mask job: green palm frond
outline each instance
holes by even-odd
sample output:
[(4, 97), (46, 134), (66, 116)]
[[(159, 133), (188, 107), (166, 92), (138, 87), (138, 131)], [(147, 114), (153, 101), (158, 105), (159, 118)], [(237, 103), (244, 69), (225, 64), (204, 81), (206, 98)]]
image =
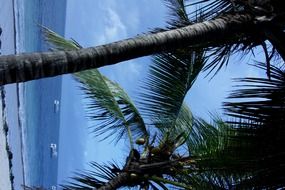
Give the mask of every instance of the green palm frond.
[[(124, 135), (128, 134), (129, 138), (146, 137), (148, 134), (143, 120), (139, 113), (134, 104), (123, 89), (116, 83), (103, 76), (97, 69), (82, 72), (75, 74), (76, 78), (82, 85), (82, 87), (86, 93), (87, 97), (91, 98), (92, 100), (88, 106), (87, 110), (91, 119), (98, 121), (94, 129), (95, 135), (100, 135), (105, 134), (105, 138), (106, 137), (113, 134), (116, 135), (116, 141), (120, 139)], [(78, 49), (82, 47), (79, 44), (73, 40), (67, 40), (47, 28), (43, 28), (45, 33), (46, 39), (55, 48), (58, 50), (65, 50)]]
[(127, 94), (119, 85), (119, 84), (112, 81), (105, 77), (103, 77), (116, 100), (123, 114), (126, 121), (127, 126), (129, 126), (134, 136), (134, 138), (142, 137), (144, 138), (148, 138), (148, 132), (143, 119), (140, 114), (134, 103)]
[(145, 82), (143, 87), (144, 91), (141, 95), (141, 101), (140, 101), (143, 112), (146, 116), (150, 117), (154, 123), (161, 122), (161, 118), (165, 118), (163, 123), (173, 123), (179, 113), (183, 103), (183, 101), (188, 91), (197, 77), (202, 68), (204, 64), (203, 53), (189, 51), (185, 50), (178, 50), (172, 53), (166, 53), (158, 55), (154, 57), (154, 64), (150, 68), (150, 73)]
[(69, 50), (73, 50), (82, 48), (82, 46), (74, 40), (67, 40), (58, 34), (51, 30), (46, 27), (42, 26), (41, 25), (44, 34), (44, 38), (46, 42), (50, 45), (52, 50), (65, 50), (65, 51)]
[[(278, 121), (283, 124), (285, 103), (284, 99), (285, 93), (285, 75), (284, 71), (276, 67), (271, 66), (271, 80), (264, 78), (251, 78), (237, 79), (238, 82), (243, 83), (236, 87), (243, 87), (243, 89), (239, 89), (230, 94), (229, 98), (234, 99), (239, 99), (243, 101), (231, 103), (225, 103), (225, 108), (229, 116), (237, 117), (243, 119), (249, 119), (255, 123), (262, 124), (270, 118), (273, 122)], [(258, 67), (265, 70), (267, 66), (264, 64), (259, 64)]]
[(105, 183), (117, 177), (117, 173), (112, 171), (118, 169), (118, 168), (119, 167), (114, 164), (105, 165), (101, 165), (95, 162), (90, 162), (91, 170), (81, 172), (77, 172), (75, 173), (75, 177), (72, 177), (72, 180), (66, 183), (66, 185), (62, 185), (63, 190), (92, 190), (97, 189), (105, 185)]
[[(242, 82), (238, 87), (238, 89), (231, 94), (230, 98), (234, 99), (234, 102), (229, 102), (224, 104), (228, 115), (232, 116), (234, 118), (231, 122), (235, 127), (237, 129), (242, 132), (239, 136), (243, 143), (250, 145), (247, 149), (251, 151), (251, 156), (254, 161), (252, 165), (256, 166), (254, 175), (249, 179), (240, 185), (241, 187), (244, 185), (251, 185), (260, 188), (279, 188), (285, 186), (284, 180), (285, 178), (283, 171), (285, 170), (285, 152), (283, 147), (283, 143), (285, 135), (285, 124), (284, 120), (285, 116), (285, 73), (282, 69), (272, 66), (271, 66), (270, 71), (271, 79), (263, 78), (250, 78), (240, 79), (237, 81)], [(257, 66), (264, 70), (268, 69), (266, 64), (260, 64)]]
[(171, 123), (165, 123), (163, 119), (156, 124), (155, 127), (159, 130), (161, 138), (159, 141), (160, 146), (167, 146), (170, 151), (173, 152), (178, 148), (182, 146), (186, 142), (190, 135), (192, 130), (194, 120), (191, 112), (188, 106), (184, 103), (181, 108), (179, 114), (178, 114), (176, 119)]
[(201, 119), (193, 119), (192, 126), (186, 142), (189, 150), (190, 160), (183, 163), (182, 161), (184, 169), (180, 169), (175, 175), (175, 179), (185, 184), (190, 184), (195, 189), (229, 189), (233, 187), (248, 178), (253, 170), (254, 166), (251, 166), (252, 154), (248, 153), (253, 149), (246, 149), (250, 146), (243, 142), (244, 138), (238, 139), (241, 137), (239, 131), (237, 131), (231, 126), (218, 117), (213, 117), (213, 122), (209, 123)]
[[(203, 49), (187, 47), (185, 48), (163, 53), (153, 56), (153, 63), (150, 67), (149, 73), (146, 79), (145, 79), (142, 87), (144, 91), (140, 95), (140, 107), (144, 116), (149, 117), (153, 124), (157, 124), (157, 122), (163, 122), (163, 124), (172, 123), (176, 120), (177, 116), (182, 108), (183, 100), (202, 69), (205, 63), (204, 53)], [(171, 21), (168, 24), (167, 28), (175, 28), (184, 26), (190, 23), (186, 13), (184, 2), (183, 0), (165, 0), (170, 10)], [(165, 121), (161, 121), (163, 117)], [(158, 31), (163, 29), (157, 29)]]
[(178, 27), (188, 25), (186, 24), (190, 24), (190, 21), (188, 17), (186, 9), (185, 2), (184, 0), (164, 0), (165, 3), (169, 10), (169, 13), (168, 13), (170, 17), (167, 22), (170, 28)]
[[(285, 50), (282, 45), (284, 41), (285, 32), (281, 20), (284, 20), (284, 10), (280, 6), (281, 1), (258, 1), (236, 0), (195, 0), (191, 1), (181, 0), (165, 0), (166, 3), (170, 10), (170, 19), (168, 29), (175, 28), (203, 21), (210, 20), (226, 15), (237, 14), (250, 14), (258, 17), (262, 15), (269, 18), (269, 20), (274, 17), (271, 25), (263, 28), (257, 27), (253, 27), (244, 34), (234, 35), (226, 39), (217, 41), (214, 38), (206, 43), (207, 48), (203, 49), (208, 60), (206, 65), (203, 70), (214, 76), (219, 72), (221, 68), (228, 65), (229, 58), (235, 54), (237, 54), (241, 57), (250, 54), (254, 55), (255, 46), (262, 48), (267, 59), (268, 69), (271, 61), (275, 58), (279, 58), (279, 54), (284, 59)], [(205, 44), (198, 44), (191, 50), (204, 46), (205, 48)], [(268, 40), (274, 47), (266, 46), (266, 40)]]
[(118, 84), (111, 81), (102, 75), (96, 70), (89, 70), (76, 74), (78, 81), (82, 83), (82, 87), (85, 92), (87, 97), (91, 99), (87, 106), (88, 115), (92, 120), (96, 121), (94, 128), (94, 133), (99, 136), (104, 134), (106, 138), (112, 135), (116, 135), (116, 140), (118, 140), (124, 135), (128, 134), (129, 127), (133, 133), (132, 134), (136, 138), (143, 136), (147, 136), (147, 131), (143, 121), (138, 111), (133, 103), (125, 92)]
[[(211, 172), (204, 172), (202, 173), (198, 172), (194, 172), (186, 177), (184, 175), (183, 177), (178, 179), (180, 181), (185, 181), (185, 183), (190, 183), (193, 188), (198, 190), (201, 189), (221, 190), (235, 189), (239, 189), (235, 187), (239, 182), (246, 179), (246, 175), (229, 175), (229, 174), (225, 172), (224, 174), (220, 172), (221, 173), (215, 174), (214, 172), (210, 171)], [(243, 189), (248, 189), (246, 188), (240, 188)]]
[(221, 142), (223, 142), (223, 137), (222, 133), (226, 132), (225, 131), (225, 127), (222, 123), (217, 120), (213, 120), (213, 124), (211, 124), (202, 119), (195, 119), (194, 122), (189, 138), (187, 140), (188, 147), (191, 155), (207, 155), (211, 153), (211, 152), (215, 152), (217, 149), (221, 149), (220, 145), (225, 145)]
[(228, 13), (234, 10), (239, 8), (239, 4), (237, 4), (233, 5), (233, 1), (229, 0), (196, 0), (190, 1), (192, 2), (185, 0), (190, 3), (185, 3), (185, 7), (186, 7), (189, 9), (191, 9), (187, 14), (190, 20), (194, 21), (197, 17), (197, 15), (200, 15), (201, 18), (203, 18), (203, 20), (210, 20), (214, 18), (223, 14)]
[(256, 166), (254, 162), (256, 157), (255, 156), (254, 143), (250, 141), (251, 137), (247, 130), (243, 130), (238, 128), (235, 128), (231, 125), (223, 121), (219, 118), (215, 118), (213, 124), (208, 123), (203, 120), (199, 119), (195, 125), (197, 125), (197, 128), (203, 128), (200, 131), (200, 137), (196, 138), (196, 142), (192, 143), (192, 145), (188, 145), (191, 153), (192, 149), (192, 155), (198, 157), (197, 165), (203, 170), (213, 171), (220, 172), (225, 172), (231, 174), (247, 174), (252, 171)]
[[(184, 26), (211, 19), (225, 13), (232, 11), (232, 2), (225, 0), (214, 1), (210, 0), (200, 1), (195, 1), (192, 3), (188, 3), (184, 0), (164, 0), (169, 9), (170, 15), (170, 20), (169, 18), (167, 29), (179, 28)], [(241, 43), (234, 44), (241, 39), (243, 39), (239, 36), (237, 37), (232, 37), (232, 39), (226, 39), (224, 44), (220, 40), (218, 44), (223, 44), (218, 46), (217, 43), (213, 41), (211, 43), (209, 40), (208, 48), (199, 48), (199, 44), (197, 47), (184, 47), (189, 52), (196, 52), (203, 53), (205, 63), (201, 66), (200, 70), (205, 64), (204, 71), (209, 71), (208, 74), (214, 72), (214, 76), (222, 67), (227, 65), (230, 56), (242, 48), (239, 47)], [(157, 31), (163, 31), (163, 29), (157, 29)]]

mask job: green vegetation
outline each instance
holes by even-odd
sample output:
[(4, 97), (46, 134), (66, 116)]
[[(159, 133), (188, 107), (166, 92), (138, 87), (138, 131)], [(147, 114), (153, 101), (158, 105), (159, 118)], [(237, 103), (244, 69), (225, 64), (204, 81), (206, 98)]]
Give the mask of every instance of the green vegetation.
[[(104, 139), (112, 137), (116, 141), (123, 138), (129, 139), (131, 149), (128, 157), (122, 167), (112, 164), (102, 166), (97, 163), (90, 163), (95, 171), (82, 173), (74, 177), (75, 182), (62, 186), (66, 189), (114, 189), (122, 187), (138, 187), (142, 189), (155, 189), (159, 188), (166, 189), (173, 187), (187, 189), (226, 189), (235, 188), (242, 189), (283, 187), (283, 155), (281, 146), (283, 120), (283, 84), (285, 80), (283, 71), (276, 67), (265, 64), (260, 64), (256, 66), (267, 71), (268, 78), (248, 78), (239, 80), (245, 83), (245, 89), (237, 89), (229, 98), (238, 99), (242, 101), (225, 103), (226, 113), (234, 118), (231, 122), (225, 122), (220, 118), (214, 117), (213, 122), (209, 123), (202, 119), (194, 117), (184, 101), (186, 95), (202, 68), (219, 70), (221, 66), (217, 67), (217, 59), (228, 55), (221, 54), (221, 48), (215, 51), (216, 58), (208, 63), (205, 49), (190, 47), (156, 55), (139, 99), (138, 100), (138, 108), (119, 85), (102, 75), (96, 70), (85, 71), (75, 75), (76, 79), (82, 84), (82, 88), (90, 100), (88, 107), (88, 116), (97, 122), (93, 132), (98, 136)], [(81, 48), (77, 43), (66, 40), (46, 29), (47, 37), (55, 47), (62, 47)], [(171, 7), (178, 19), (177, 23), (187, 16), (183, 1), (175, 1)], [(280, 134), (278, 140), (272, 142), (277, 128)], [(222, 65), (226, 63), (227, 59), (222, 59)], [(273, 137), (269, 139), (263, 135), (269, 135)], [(230, 53), (231, 49), (222, 49)], [(251, 99), (245, 103), (243, 99)], [(275, 125), (271, 125), (274, 120)], [(280, 115), (276, 116), (277, 111)], [(271, 130), (273, 126), (275, 130)]]
[[(90, 70), (75, 74), (75, 78), (79, 81), (89, 100), (87, 112), (89, 117), (95, 121), (93, 131), (98, 137), (104, 140), (110, 138), (116, 142), (122, 139), (128, 139), (130, 145), (129, 155), (122, 166), (112, 163), (101, 165), (94, 162), (90, 164), (95, 170), (77, 174), (70, 183), (63, 185), (63, 189), (115, 189), (123, 187), (146, 189), (169, 189), (173, 188), (190, 189), (276, 189), (285, 187), (285, 152), (282, 146), (284, 139), (285, 93), (285, 72), (283, 68), (284, 50), (284, 11), (279, 0), (256, 1), (234, 0), (198, 0), (187, 4), (182, 0), (168, 0), (168, 5), (171, 11), (171, 19), (168, 28), (174, 28), (192, 25), (204, 21), (206, 28), (203, 36), (206, 40), (193, 43), (155, 55), (147, 78), (144, 82), (143, 89), (135, 104), (123, 89), (116, 83), (103, 76), (98, 70)], [(243, 56), (252, 52), (257, 45), (263, 48), (265, 56), (264, 63), (255, 64), (256, 69), (261, 69), (267, 73), (267, 78), (258, 78), (250, 77), (237, 80), (237, 89), (231, 93), (228, 100), (223, 107), (230, 121), (226, 121), (214, 115), (211, 123), (192, 115), (190, 109), (184, 101), (187, 94), (199, 73), (206, 70), (214, 76), (223, 66), (228, 64), (229, 57), (234, 54), (239, 53)], [(48, 40), (55, 49), (82, 49), (78, 43), (66, 40), (49, 30), (45, 29)], [(249, 18), (249, 26), (247, 22), (230, 29), (231, 35), (227, 35), (217, 38), (217, 33), (208, 33), (212, 28), (205, 23), (211, 23), (223, 29), (223, 22), (232, 23), (238, 23), (243, 22), (241, 18)], [(282, 66), (270, 62), (274, 59), (279, 60)], [(195, 11), (189, 7), (196, 6), (201, 7)]]

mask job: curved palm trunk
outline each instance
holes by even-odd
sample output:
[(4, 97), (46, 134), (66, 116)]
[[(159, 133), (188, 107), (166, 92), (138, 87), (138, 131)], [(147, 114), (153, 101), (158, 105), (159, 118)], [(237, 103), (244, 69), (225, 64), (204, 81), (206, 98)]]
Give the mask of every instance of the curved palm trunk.
[(55, 76), (67, 73), (71, 73), (94, 68), (98, 68), (104, 66), (113, 64), (135, 58), (157, 53), (163, 51), (196, 44), (205, 44), (206, 47), (208, 41), (218, 41), (239, 33), (247, 31), (253, 23), (253, 20), (252, 16), (245, 14), (239, 14), (235, 15), (228, 15), (211, 21), (207, 21), (191, 25), (181, 28), (158, 33), (145, 35), (100, 46), (82, 49), (74, 51), (60, 51), (56, 52), (34, 53), (14, 55), (2, 56), (0, 58), (0, 85), (17, 82), (21, 82), (36, 79)]

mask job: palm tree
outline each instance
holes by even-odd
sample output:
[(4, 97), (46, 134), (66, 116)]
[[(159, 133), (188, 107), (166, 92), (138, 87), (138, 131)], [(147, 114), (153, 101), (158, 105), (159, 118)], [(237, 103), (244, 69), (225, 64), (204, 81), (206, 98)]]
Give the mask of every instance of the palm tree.
[[(88, 109), (89, 118), (96, 119), (97, 122), (93, 132), (97, 135), (104, 139), (113, 135), (116, 142), (124, 137), (129, 138), (130, 152), (128, 157), (122, 168), (113, 164), (109, 166), (102, 166), (97, 163), (90, 163), (96, 172), (88, 172), (80, 174), (74, 178), (79, 182), (63, 186), (66, 189), (90, 189), (94, 188), (101, 189), (114, 189), (125, 186), (140, 186), (144, 188), (159, 186), (166, 188), (164, 184), (170, 184), (175, 186), (187, 188), (185, 184), (163, 177), (163, 174), (174, 178), (177, 173), (175, 168), (182, 167), (181, 163), (186, 163), (192, 161), (189, 156), (180, 157), (174, 153), (177, 148), (183, 145), (186, 146), (186, 138), (189, 134), (188, 129), (191, 125), (192, 121), (192, 117), (190, 112), (185, 104), (183, 108), (176, 117), (176, 121), (170, 116), (166, 121), (161, 119), (162, 114), (156, 114), (156, 130), (144, 123), (143, 117), (135, 105), (121, 87), (100, 74), (99, 70), (90, 70), (79, 73), (75, 75), (78, 81), (82, 83), (82, 87), (86, 92), (87, 96), (91, 99)], [(71, 41), (67, 42), (62, 38), (51, 31), (47, 31), (49, 41), (61, 48), (80, 48), (79, 45)], [(172, 129), (168, 130), (168, 126), (162, 126), (162, 122), (168, 125), (177, 125), (177, 130)], [(177, 106), (182, 107), (182, 98)], [(186, 67), (185, 63), (181, 61), (180, 65)], [(182, 73), (187, 70), (177, 68)], [(184, 86), (180, 85), (181, 90), (185, 91)], [(191, 73), (188, 68), (188, 75), (191, 76)], [(104, 181), (100, 180), (100, 178), (106, 179)], [(181, 81), (176, 79), (177, 83)], [(193, 80), (197, 77), (193, 76)], [(183, 91), (182, 94), (187, 95)], [(134, 139), (136, 139), (137, 146)]]
[[(132, 187), (136, 186), (142, 189), (154, 189), (161, 188), (166, 189), (172, 186), (183, 188), (204, 189), (225, 189), (280, 188), (284, 187), (284, 154), (282, 150), (284, 114), (284, 71), (267, 63), (257, 66), (267, 71), (269, 78), (250, 78), (242, 79), (242, 82), (251, 82), (249, 89), (242, 89), (233, 93), (230, 98), (247, 98), (240, 102), (226, 103), (225, 107), (228, 115), (232, 116), (234, 120), (228, 123), (223, 122), (220, 118), (214, 118), (212, 125), (201, 119), (194, 118), (183, 100), (201, 70), (205, 65), (207, 60), (206, 52), (214, 50), (207, 48), (184, 48), (170, 51), (155, 56), (144, 89), (138, 101), (138, 109), (119, 85), (102, 76), (97, 70), (83, 72), (75, 75), (89, 97), (93, 100), (89, 106), (89, 116), (93, 119), (97, 119), (101, 121), (93, 130), (99, 136), (105, 138), (115, 135), (116, 141), (126, 136), (130, 143), (130, 154), (121, 168), (116, 163), (103, 166), (97, 163), (90, 163), (95, 171), (87, 171), (79, 174), (69, 184), (62, 186), (66, 189), (112, 189), (122, 187)], [(183, 1), (172, 1), (169, 5), (172, 11), (174, 25), (168, 27), (176, 27), (190, 23)], [(55, 47), (62, 49), (66, 48), (70, 50), (82, 48), (79, 44), (73, 41), (68, 42), (50, 31), (46, 31)], [(228, 54), (232, 52), (231, 48), (237, 51), (238, 45), (214, 48), (218, 56), (209, 63), (206, 68), (215, 69), (218, 58), (225, 58), (221, 63), (226, 63)], [(257, 98), (249, 102), (248, 98)], [(255, 44), (247, 45), (249, 49)], [(137, 139), (138, 146), (133, 142)]]
[[(225, 163), (229, 164), (230, 158), (233, 159), (233, 154), (226, 157), (221, 155), (227, 148), (223, 143), (225, 134), (231, 129), (219, 119), (215, 119), (215, 125), (210, 124), (201, 119), (194, 119), (187, 105), (183, 103), (173, 110), (179, 110), (179, 113), (167, 114), (163, 111), (170, 107), (156, 97), (162, 97), (163, 92), (158, 92), (162, 89), (156, 88), (153, 84), (154, 91), (144, 96), (144, 101), (153, 100), (150, 104), (140, 104), (141, 113), (120, 86), (103, 76), (96, 70), (91, 70), (76, 74), (77, 80), (82, 83), (82, 87), (90, 101), (88, 108), (88, 115), (92, 120), (101, 121), (94, 126), (93, 131), (96, 135), (104, 139), (114, 137), (113, 140), (128, 139), (130, 146), (130, 152), (123, 166), (119, 167), (118, 164), (113, 163), (106, 165), (101, 165), (92, 161), (91, 165), (94, 170), (78, 173), (69, 184), (63, 185), (63, 189), (71, 190), (76, 189), (117, 189), (123, 187), (137, 187), (141, 189), (153, 189), (175, 187), (186, 189), (198, 188), (202, 186), (210, 185), (214, 186), (213, 182), (202, 179), (206, 174), (211, 173), (216, 170), (226, 172), (224, 173), (244, 172), (242, 168), (225, 167)], [(154, 105), (157, 100), (156, 105), (161, 107), (161, 112), (157, 111)], [(180, 80), (171, 78), (173, 82), (169, 87), (175, 82), (179, 84)], [(145, 120), (150, 120), (150, 124), (146, 124)], [(155, 76), (156, 78), (160, 76), (161, 72)]]
[[(240, 187), (247, 186), (259, 189), (276, 189), (285, 187), (285, 176), (283, 171), (285, 170), (285, 151), (283, 145), (285, 130), (285, 124), (284, 120), (285, 116), (285, 71), (283, 67), (281, 69), (272, 65), (270, 69), (271, 75), (271, 79), (265, 78), (256, 78), (250, 77), (238, 80), (242, 85), (228, 97), (235, 100), (233, 100), (224, 104), (226, 110), (228, 115), (235, 119), (230, 123), (240, 131), (238, 136), (240, 142), (248, 145), (247, 148), (250, 151), (251, 163), (255, 169), (254, 173), (251, 177), (240, 184)], [(261, 63), (256, 66), (264, 70), (268, 69), (265, 63)]]
[[(95, 163), (90, 163), (94, 170), (78, 173), (69, 184), (63, 185), (63, 189), (116, 189), (122, 187), (138, 187), (142, 189), (153, 189), (175, 187), (187, 189), (215, 188), (219, 189), (233, 186), (250, 175), (252, 167), (244, 167), (245, 158), (237, 151), (241, 146), (229, 138), (235, 136), (235, 130), (218, 118), (214, 119), (212, 125), (201, 119), (195, 119), (187, 106), (183, 101), (188, 91), (205, 63), (204, 54), (202, 49), (194, 51), (182, 49), (154, 56), (154, 63), (151, 67), (147, 82), (144, 86), (144, 93), (140, 94), (138, 109), (121, 87), (100, 74), (99, 70), (91, 70), (82, 72), (75, 75), (90, 101), (88, 108), (88, 116), (97, 122), (93, 132), (103, 139), (113, 136), (113, 140), (129, 139), (130, 151), (125, 163), (120, 167), (116, 164), (102, 165)], [(58, 48), (80, 49), (80, 45), (73, 41), (67, 41), (47, 29), (48, 40)]]
[[(283, 82), (282, 71), (272, 66), (269, 70), (266, 64), (262, 66), (270, 75), (271, 79), (245, 79), (245, 81), (260, 82), (256, 89), (246, 89), (232, 95), (233, 98), (243, 97), (248, 98), (253, 97), (259, 91), (257, 98), (265, 98), (269, 100), (261, 102), (231, 103), (226, 104), (230, 115), (241, 118), (230, 125), (217, 118), (210, 124), (201, 119), (194, 118), (183, 100), (205, 63), (205, 48), (196, 48), (195, 52), (191, 47), (175, 50), (155, 56), (154, 63), (151, 67), (149, 76), (137, 108), (120, 86), (103, 76), (96, 70), (83, 72), (76, 75), (88, 97), (92, 99), (89, 106), (89, 116), (101, 122), (93, 129), (96, 135), (105, 138), (115, 135), (115, 141), (125, 137), (130, 141), (130, 154), (121, 168), (115, 164), (104, 166), (97, 163), (90, 163), (96, 171), (89, 171), (78, 174), (70, 184), (64, 185), (64, 189), (113, 189), (121, 187), (132, 187), (137, 186), (142, 189), (156, 189), (160, 188), (167, 189), (172, 186), (188, 189), (192, 188), (196, 189), (267, 188), (274, 188), (283, 187), (283, 155), (281, 146), (283, 133), (281, 129), (283, 124), (283, 93), (282, 86)], [(47, 31), (53, 44), (61, 48), (80, 49), (80, 45), (73, 41), (67, 41), (51, 32)], [(172, 3), (174, 14), (180, 18), (175, 22), (178, 26), (188, 21), (186, 16), (185, 5)], [(276, 136), (276, 132), (280, 133), (276, 141), (272, 144), (271, 140)], [(268, 142), (264, 136), (269, 134), (271, 138)], [(275, 111), (280, 114), (276, 118)], [(277, 127), (272, 130), (272, 124)], [(266, 142), (260, 144), (260, 140)]]
[[(276, 52), (284, 59), (285, 58), (284, 41), (284, 10), (281, 0), (220, 0), (216, 1), (210, 0), (196, 0), (186, 6), (190, 12), (186, 14), (190, 22), (181, 23), (173, 29), (140, 36), (100, 46), (90, 48), (66, 51), (49, 52), (2, 56), (0, 58), (0, 67), (1, 85), (16, 82), (21, 82), (45, 77), (49, 77), (67, 73), (71, 73), (118, 63), (119, 62), (139, 57), (162, 52), (174, 50), (178, 48), (187, 47), (194, 49), (199, 48), (206, 48), (210, 52), (214, 51), (213, 55), (219, 55), (207, 65), (211, 68), (217, 65), (217, 61), (221, 58), (225, 64), (229, 55), (238, 51), (250, 51), (254, 47), (259, 46), (263, 47), (266, 56), (267, 68), (267, 72), (269, 77), (270, 60)], [(184, 0), (174, 1), (177, 4), (184, 4)], [(272, 45), (271, 51), (266, 42), (267, 39)], [(201, 8), (192, 12), (193, 5)], [(216, 68), (220, 68), (221, 64)]]

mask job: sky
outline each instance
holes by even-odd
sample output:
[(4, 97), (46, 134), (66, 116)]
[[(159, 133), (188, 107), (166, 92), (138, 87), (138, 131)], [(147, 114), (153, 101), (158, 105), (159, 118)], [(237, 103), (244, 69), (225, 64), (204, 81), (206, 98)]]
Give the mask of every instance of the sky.
[[(147, 32), (156, 27), (163, 27), (166, 19), (166, 8), (160, 0), (95, 0), (84, 0), (80, 1), (74, 0), (68, 0), (67, 6), (66, 21), (65, 37), (74, 39), (85, 47), (94, 46), (130, 37)], [(79, 84), (74, 81), (70, 75), (64, 75), (63, 84), (61, 105), (61, 128), (69, 134), (60, 139), (61, 153), (64, 157), (59, 157), (59, 183), (71, 176), (74, 171), (82, 170), (83, 168), (88, 169), (88, 162), (93, 161), (97, 161), (103, 163), (114, 160), (121, 162), (126, 158), (128, 148), (127, 141), (123, 141), (116, 145), (110, 141), (99, 142), (90, 132), (90, 123), (86, 118), (84, 110), (84, 97), (83, 92), (79, 89)], [(140, 81), (144, 78), (147, 71), (147, 67), (150, 63), (150, 58), (140, 58), (101, 69), (99, 70), (109, 78), (119, 83), (128, 93), (132, 97), (137, 92)]]
[[(167, 9), (162, 0), (75, 0), (68, 0), (67, 8), (65, 37), (74, 39), (85, 47), (94, 46), (134, 36), (138, 34), (145, 33), (156, 27), (164, 27), (168, 17), (167, 14)], [(109, 141), (100, 142), (90, 134), (90, 123), (86, 119), (84, 108), (83, 92), (79, 90), (79, 85), (74, 81), (70, 75), (66, 75), (63, 80), (62, 101), (62, 125), (69, 134), (68, 136), (61, 140), (65, 142), (63, 148), (65, 156), (64, 160), (59, 157), (59, 164), (64, 163), (64, 168), (60, 168), (59, 183), (68, 176), (70, 177), (72, 172), (88, 167), (88, 162), (95, 161), (102, 163), (106, 163), (113, 160), (120, 162), (124, 160), (128, 152), (127, 142), (123, 141), (116, 145)], [(237, 56), (230, 60), (230, 65), (210, 81), (210, 77), (205, 78), (205, 74), (200, 75), (187, 96), (186, 101), (194, 115), (205, 118), (209, 118), (209, 113), (215, 113), (222, 114), (221, 104), (232, 88), (231, 77), (254, 76), (258, 76), (264, 74), (245, 64), (249, 58), (249, 56), (242, 61)], [(99, 70), (109, 78), (119, 83), (128, 93), (133, 98), (139, 90), (139, 86), (146, 75), (148, 66), (151, 62), (150, 58), (145, 57), (118, 64), (114, 66), (109, 66)]]

